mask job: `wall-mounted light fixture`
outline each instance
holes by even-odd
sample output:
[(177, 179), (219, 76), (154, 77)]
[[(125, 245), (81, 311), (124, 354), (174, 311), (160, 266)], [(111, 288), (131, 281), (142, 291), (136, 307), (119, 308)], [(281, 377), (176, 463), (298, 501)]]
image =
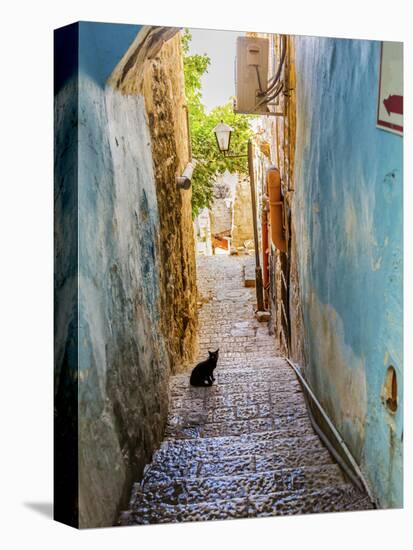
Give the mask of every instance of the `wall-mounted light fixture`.
[(217, 145), (220, 151), (225, 155), (228, 153), (230, 145), (231, 136), (233, 128), (226, 124), (222, 120), (213, 130), (215, 134)]
[(226, 124), (222, 121), (212, 130), (215, 134), (216, 139), (218, 148), (223, 155), (228, 158), (244, 158), (248, 157), (248, 153), (240, 154), (230, 154), (229, 152), (231, 137), (233, 130), (233, 128)]

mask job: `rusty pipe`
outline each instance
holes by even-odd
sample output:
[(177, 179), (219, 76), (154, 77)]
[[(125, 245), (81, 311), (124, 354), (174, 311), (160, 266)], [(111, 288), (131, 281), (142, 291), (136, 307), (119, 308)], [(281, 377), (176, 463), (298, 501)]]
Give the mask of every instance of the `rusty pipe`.
[(274, 166), (269, 166), (267, 173), (267, 182), (269, 199), (270, 211), (271, 238), (272, 242), (279, 251), (286, 252), (287, 250), (287, 246), (283, 223), (283, 204), (281, 190), (281, 179), (279, 170)]

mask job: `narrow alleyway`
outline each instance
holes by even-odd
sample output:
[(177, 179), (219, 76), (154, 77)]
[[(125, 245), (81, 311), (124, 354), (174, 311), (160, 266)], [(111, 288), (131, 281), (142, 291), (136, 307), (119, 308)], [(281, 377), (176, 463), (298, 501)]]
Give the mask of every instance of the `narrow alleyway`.
[(164, 441), (146, 469), (142, 483), (136, 483), (133, 489), (129, 510), (122, 513), (120, 522), (124, 525), (204, 520), (366, 509), (372, 508), (368, 498), (344, 479), (340, 469), (314, 432), (309, 421), (302, 392), (293, 371), (277, 352), (274, 337), (268, 334), (267, 324), (255, 321), (253, 314), (255, 288), (244, 288), (243, 268), (253, 260), (248, 257), (217, 256), (198, 258), (198, 282), (201, 303), (200, 316), (199, 360), (205, 359), (208, 350), (221, 349), (213, 387), (195, 388), (189, 385), (189, 371), (172, 377), (170, 388), (170, 413)]

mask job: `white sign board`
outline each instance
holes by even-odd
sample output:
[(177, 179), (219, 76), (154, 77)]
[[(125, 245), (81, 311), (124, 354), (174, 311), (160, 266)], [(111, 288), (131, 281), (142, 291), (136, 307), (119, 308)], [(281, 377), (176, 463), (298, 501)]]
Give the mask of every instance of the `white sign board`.
[(403, 135), (403, 44), (396, 42), (383, 42), (381, 49), (379, 80), (378, 106), (377, 113), (377, 127), (402, 135)]

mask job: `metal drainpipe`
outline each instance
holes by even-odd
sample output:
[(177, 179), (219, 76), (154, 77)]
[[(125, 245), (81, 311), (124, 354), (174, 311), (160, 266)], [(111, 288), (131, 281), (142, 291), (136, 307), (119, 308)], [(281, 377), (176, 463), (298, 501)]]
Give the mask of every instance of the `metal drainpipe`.
[(327, 425), (333, 434), (340, 447), (343, 451), (355, 473), (354, 475), (344, 461), (334, 448), (326, 436), (322, 431), (315, 420), (309, 408), (308, 409), (311, 422), (318, 434), (326, 445), (337, 461), (342, 467), (350, 478), (359, 486), (362, 485), (366, 492), (372, 503), (377, 507), (377, 502), (360, 468), (349, 450), (342, 437), (330, 419), (309, 385), (301, 373), (297, 365), (291, 361), (288, 357), (283, 357), (294, 371), (300, 383), (313, 403), (314, 403)]
[(257, 308), (258, 311), (264, 311), (263, 290), (262, 269), (261, 271), (260, 261), (259, 246), (257, 222), (256, 202), (254, 177), (253, 158), (253, 148), (252, 141), (248, 139), (248, 166), (250, 183), (253, 221), (255, 253), (256, 273), (256, 286)]
[(196, 165), (196, 160), (194, 159), (193, 158), (192, 162), (189, 162), (186, 167), (182, 175), (183, 176), (178, 176), (175, 178), (177, 187), (180, 189), (188, 190), (190, 188), (191, 184), (191, 180), (193, 171)]
[(263, 277), (264, 299), (264, 304), (267, 309), (268, 307), (268, 296), (269, 274), (269, 250), (268, 227), (268, 218), (266, 209), (264, 208), (262, 212), (262, 243), (263, 265)]

